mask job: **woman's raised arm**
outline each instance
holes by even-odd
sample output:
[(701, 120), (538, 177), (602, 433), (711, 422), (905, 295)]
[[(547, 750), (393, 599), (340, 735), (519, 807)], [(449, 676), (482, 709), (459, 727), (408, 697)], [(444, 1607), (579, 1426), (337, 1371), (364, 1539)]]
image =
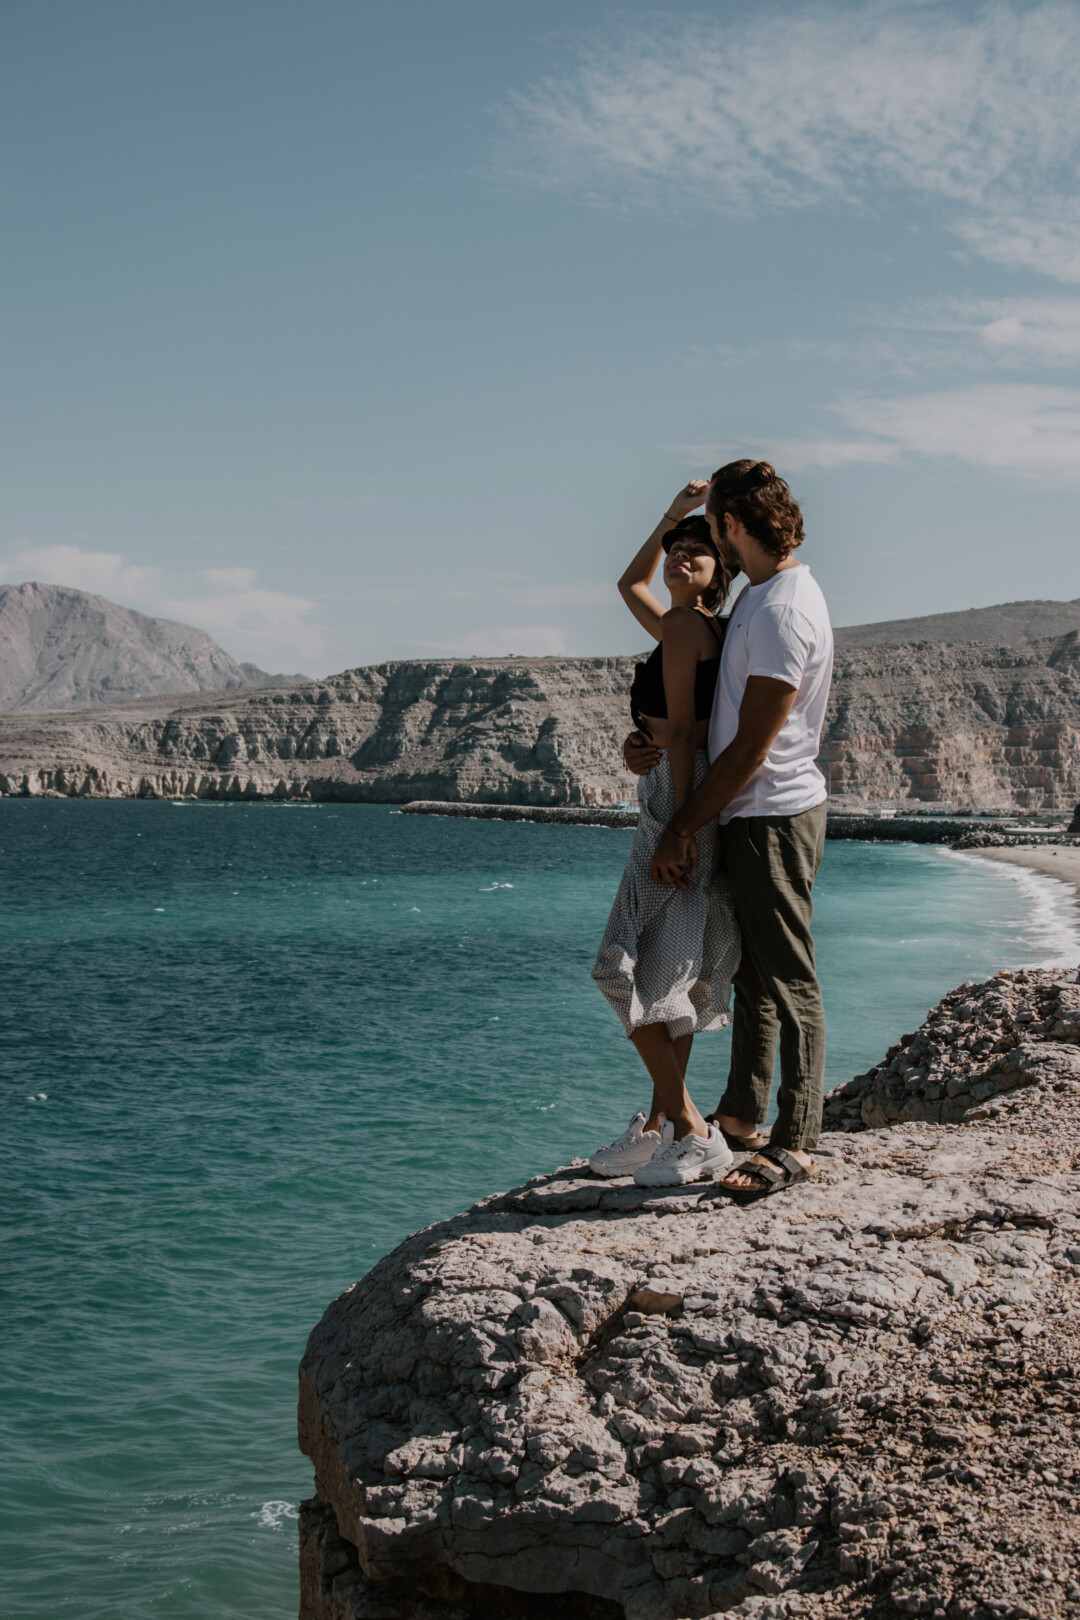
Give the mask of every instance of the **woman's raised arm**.
[(630, 563), (619, 580), (618, 587), (620, 594), (634, 616), (655, 640), (660, 641), (662, 637), (662, 620), (666, 610), (649, 588), (661, 556), (664, 534), (704, 502), (708, 484), (706, 480), (692, 480), (671, 502), (668, 511)]

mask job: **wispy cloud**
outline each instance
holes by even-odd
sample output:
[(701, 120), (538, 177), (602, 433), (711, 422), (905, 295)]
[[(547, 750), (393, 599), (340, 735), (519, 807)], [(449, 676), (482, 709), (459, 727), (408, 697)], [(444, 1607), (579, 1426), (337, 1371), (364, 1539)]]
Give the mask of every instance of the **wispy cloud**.
[(763, 438), (745, 442), (731, 441), (667, 446), (663, 447), (679, 455), (687, 467), (693, 468), (700, 476), (706, 476), (725, 462), (746, 457), (770, 460), (782, 472), (798, 472), (810, 469), (832, 469), (859, 463), (883, 464), (897, 461), (901, 453), (896, 444), (865, 439), (815, 438)]
[(177, 620), (209, 632), (234, 657), (252, 661), (273, 672), (320, 669), (323, 664), (322, 630), (313, 620), (318, 606), (307, 598), (260, 587), (252, 568), (205, 568), (187, 576), (173, 575), (161, 568), (130, 563), (121, 553), (92, 550), (69, 544), (43, 545), (25, 544), (0, 562), (0, 581), (17, 582), (30, 579), (92, 592), (150, 615)]
[(749, 455), (770, 459), (783, 474), (863, 463), (896, 464), (911, 456), (959, 460), (970, 466), (1024, 475), (1043, 474), (1058, 480), (1080, 480), (1080, 389), (1042, 385), (982, 383), (963, 387), (889, 397), (857, 397), (835, 403), (828, 408), (844, 424), (844, 435), (720, 442), (672, 446), (687, 466), (702, 476), (726, 460)]
[(734, 24), (697, 23), (596, 39), (565, 78), (551, 77), (507, 99), (495, 172), (509, 182), (571, 191), (587, 202), (607, 206), (718, 206), (743, 215), (824, 205), (876, 206), (890, 190), (935, 206), (943, 223), (977, 253), (999, 263), (1029, 266), (1064, 281), (1080, 280), (1080, 214), (1075, 177), (1080, 141), (1080, 9), (1074, 0), (995, 0), (963, 18), (948, 6), (902, 5), (830, 6), (791, 14), (772, 6)]
[(1018, 365), (1043, 364), (1075, 366), (1080, 359), (1080, 298), (1058, 297), (966, 300), (936, 305), (902, 314), (897, 324), (924, 332), (962, 335), (978, 345), (974, 354), (968, 349), (966, 359)]
[(897, 452), (956, 459), (979, 468), (1080, 478), (1080, 389), (1039, 385), (986, 384), (900, 397), (852, 400), (835, 407), (847, 427), (871, 434)]

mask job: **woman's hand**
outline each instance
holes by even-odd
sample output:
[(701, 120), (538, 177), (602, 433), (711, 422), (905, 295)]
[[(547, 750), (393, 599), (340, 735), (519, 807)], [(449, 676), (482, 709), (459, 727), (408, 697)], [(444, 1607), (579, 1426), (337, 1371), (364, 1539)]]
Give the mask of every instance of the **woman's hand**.
[(692, 836), (682, 838), (668, 828), (663, 832), (654, 849), (650, 872), (653, 881), (680, 888), (688, 888), (696, 872), (698, 852), (696, 841)]
[(702, 505), (705, 499), (709, 485), (707, 480), (696, 479), (690, 481), (669, 504), (668, 513), (674, 520), (680, 520)]
[(623, 747), (623, 756), (627, 769), (637, 776), (647, 775), (659, 761), (660, 751), (639, 730), (634, 730), (625, 739)]

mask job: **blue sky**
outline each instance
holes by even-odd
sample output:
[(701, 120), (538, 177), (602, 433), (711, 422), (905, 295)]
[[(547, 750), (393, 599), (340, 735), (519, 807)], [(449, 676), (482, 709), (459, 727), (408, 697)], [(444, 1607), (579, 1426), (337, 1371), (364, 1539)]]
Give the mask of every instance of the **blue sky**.
[(826, 5), (526, 5), (507, 0), (4, 0), (0, 5), (0, 221), (3, 489), (0, 580), (49, 579), (208, 628), (236, 657), (316, 674), (381, 659), (451, 654), (632, 652), (642, 641), (612, 583), (679, 485), (737, 454), (769, 455), (803, 500), (809, 537), (804, 549), (840, 624), (1031, 597), (1080, 595), (1077, 497), (1080, 492), (1080, 2)]

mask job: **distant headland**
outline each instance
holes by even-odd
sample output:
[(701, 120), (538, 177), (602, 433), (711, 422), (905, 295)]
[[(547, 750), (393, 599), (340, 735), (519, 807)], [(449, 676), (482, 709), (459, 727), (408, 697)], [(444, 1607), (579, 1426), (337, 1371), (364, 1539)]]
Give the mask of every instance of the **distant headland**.
[[(26, 709), (0, 714), (0, 794), (86, 797), (178, 797), (402, 803), (415, 799), (535, 806), (616, 806), (633, 798), (634, 780), (620, 767), (634, 657), (492, 658), (403, 661), (353, 669), (319, 681), (152, 696), (69, 711)], [(1080, 797), (1080, 602), (1033, 602), (838, 631), (836, 675), (821, 757), (837, 809), (879, 805), (975, 811), (1071, 811)]]

